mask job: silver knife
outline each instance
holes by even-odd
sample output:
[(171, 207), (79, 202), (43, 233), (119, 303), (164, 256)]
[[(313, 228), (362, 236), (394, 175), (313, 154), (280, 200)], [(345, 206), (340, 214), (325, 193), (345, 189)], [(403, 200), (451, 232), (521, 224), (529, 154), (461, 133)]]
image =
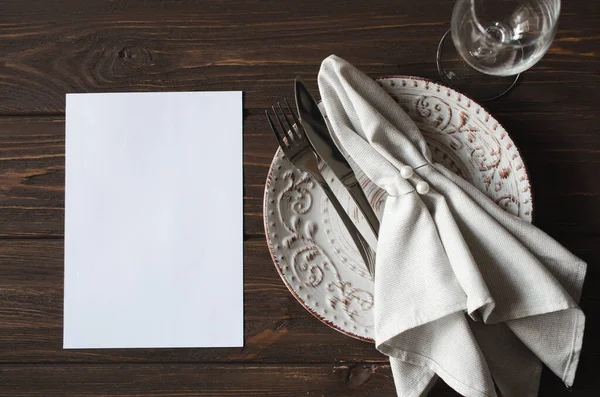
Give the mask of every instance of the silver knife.
[(328, 166), (337, 178), (343, 185), (354, 201), (366, 220), (375, 238), (378, 238), (379, 225), (379, 221), (363, 191), (352, 169), (344, 156), (336, 145), (330, 133), (325, 120), (314, 97), (308, 91), (300, 77), (296, 77), (295, 82), (295, 97), (297, 109), (300, 115), (300, 119), (305, 130), (307, 136), (315, 151)]

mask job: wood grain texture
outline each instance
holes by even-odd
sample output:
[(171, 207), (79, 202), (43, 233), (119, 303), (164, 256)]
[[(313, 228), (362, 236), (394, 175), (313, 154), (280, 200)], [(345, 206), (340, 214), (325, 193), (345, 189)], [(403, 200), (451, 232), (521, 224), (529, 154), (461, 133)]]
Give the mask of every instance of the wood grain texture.
[[(166, 396), (187, 397), (209, 396), (214, 397), (288, 397), (306, 396), (323, 397), (396, 397), (389, 364), (355, 362), (335, 364), (280, 364), (276, 365), (252, 364), (225, 365), (221, 364), (143, 364), (127, 363), (105, 364), (50, 364), (0, 366), (0, 396), (81, 397), (101, 396), (106, 397)], [(597, 397), (597, 390), (591, 383), (588, 387), (576, 386), (570, 391), (544, 372), (540, 389), (540, 396), (565, 397)], [(449, 396), (460, 397), (439, 379), (428, 396), (437, 397)]]
[[(371, 75), (405, 74), (436, 78), (435, 53), (439, 39), (449, 26), (453, 0), (380, 1), (375, 4), (356, 1), (343, 2), (310, 0), (301, 2), (245, 1), (145, 1), (141, 0), (121, 2), (96, 0), (83, 3), (73, 0), (54, 2), (51, 7), (41, 0), (25, 4), (10, 0), (4, 5), (2, 31), (0, 35), (0, 114), (60, 113), (64, 111), (64, 94), (68, 92), (202, 90), (243, 89), (247, 108), (263, 108), (278, 100), (293, 75), (300, 74), (313, 82), (321, 60), (332, 53), (343, 56)], [(582, 109), (590, 109), (599, 96), (594, 87), (600, 78), (595, 71), (599, 68), (600, 54), (593, 45), (599, 33), (597, 23), (599, 11), (593, 4), (579, 0), (564, 2), (560, 30), (555, 44), (545, 59), (528, 73), (509, 101), (500, 102), (514, 109), (540, 104), (556, 109), (562, 106), (567, 98)]]
[[(600, 128), (593, 118), (576, 118), (571, 120), (562, 113), (498, 113), (494, 115), (504, 124), (520, 149), (530, 174), (534, 195), (536, 224), (550, 233), (594, 233), (600, 230), (600, 179), (595, 176), (600, 168)], [(60, 116), (47, 117), (0, 117), (0, 237), (62, 237), (64, 213), (64, 118)], [(249, 235), (263, 234), (262, 208), (264, 187), (267, 173), (277, 145), (266, 125), (264, 111), (251, 109), (244, 113), (244, 207), (245, 215), (244, 232)]]
[[(232, 365), (198, 364), (174, 365), (163, 364), (67, 365), (49, 365), (0, 367), (0, 396), (34, 396), (53, 397), (74, 396), (81, 397), (98, 395), (120, 397), (147, 396), (231, 396), (281, 397), (314, 396), (392, 396), (394, 392), (389, 365), (360, 364), (346, 364), (297, 365)], [(449, 388), (440, 383), (438, 389), (440, 396), (456, 396)]]
[[(395, 396), (388, 360), (369, 344), (351, 339), (323, 325), (296, 302), (276, 273), (263, 239), (262, 198), (267, 170), (277, 146), (264, 121), (264, 108), (293, 95), (292, 77), (302, 75), (311, 90), (317, 93), (316, 77), (321, 60), (332, 53), (342, 56), (373, 77), (388, 75), (415, 75), (437, 80), (435, 53), (439, 39), (449, 26), (453, 0), (362, 1), (308, 0), (302, 1), (210, 0), (6, 0), (0, 1), (0, 396)], [(240, 349), (150, 349), (62, 350), (63, 225), (64, 211), (64, 118), (65, 92), (180, 91), (188, 90), (244, 90), (244, 231), (245, 347)], [(522, 153), (530, 175), (535, 201), (535, 223), (590, 264), (581, 304), (587, 316), (587, 330), (574, 391), (568, 392), (553, 374), (543, 374), (540, 396), (598, 396), (597, 363), (600, 358), (600, 299), (598, 258), (600, 253), (600, 125), (597, 113), (600, 106), (600, 9), (594, 1), (573, 0), (563, 1), (559, 33), (545, 58), (527, 73), (510, 95), (485, 106), (506, 128)], [(429, 396), (458, 396), (440, 381)]]

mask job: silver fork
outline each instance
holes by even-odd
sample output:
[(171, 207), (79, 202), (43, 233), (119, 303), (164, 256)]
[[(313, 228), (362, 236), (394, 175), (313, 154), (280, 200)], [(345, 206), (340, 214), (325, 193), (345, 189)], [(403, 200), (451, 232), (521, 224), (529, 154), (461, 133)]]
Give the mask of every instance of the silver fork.
[[(366, 265), (371, 277), (374, 278), (375, 258), (375, 253), (370, 247), (358, 230), (321, 174), (318, 167), (318, 158), (306, 136), (304, 128), (285, 98), (284, 102), (288, 112), (293, 120), (293, 124), (280, 103), (272, 107), (273, 115), (277, 122), (277, 126), (268, 110), (265, 111), (269, 124), (285, 155), (291, 163), (301, 170), (310, 174), (317, 183), (323, 190), (335, 209), (349, 233)], [(285, 120), (285, 126), (281, 119)]]

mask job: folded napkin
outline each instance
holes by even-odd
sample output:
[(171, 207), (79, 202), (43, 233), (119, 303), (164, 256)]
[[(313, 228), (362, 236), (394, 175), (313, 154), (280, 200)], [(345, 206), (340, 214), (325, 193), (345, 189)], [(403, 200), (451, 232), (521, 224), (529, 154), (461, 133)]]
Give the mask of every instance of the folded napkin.
[(425, 396), (438, 376), (463, 396), (537, 396), (542, 361), (569, 387), (573, 383), (581, 349), (585, 318), (578, 304), (587, 265), (546, 234), (531, 224), (505, 212), (480, 191), (440, 164), (434, 163), (420, 130), (395, 101), (374, 81), (340, 58), (331, 56), (322, 63), (318, 79), (321, 96), (333, 134), (341, 148), (372, 181), (388, 193), (381, 222), (377, 252), (375, 279), (375, 339), (377, 349), (389, 356), (398, 395), (402, 397)]

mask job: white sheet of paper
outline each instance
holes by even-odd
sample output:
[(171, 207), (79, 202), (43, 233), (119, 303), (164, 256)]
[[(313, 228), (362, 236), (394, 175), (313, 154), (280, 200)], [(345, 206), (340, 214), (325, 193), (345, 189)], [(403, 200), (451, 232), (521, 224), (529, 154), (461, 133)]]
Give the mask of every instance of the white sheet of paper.
[(242, 92), (180, 92), (163, 93), (67, 94), (66, 103), (65, 279), (64, 294), (64, 348), (217, 347), (243, 346), (243, 249)]

